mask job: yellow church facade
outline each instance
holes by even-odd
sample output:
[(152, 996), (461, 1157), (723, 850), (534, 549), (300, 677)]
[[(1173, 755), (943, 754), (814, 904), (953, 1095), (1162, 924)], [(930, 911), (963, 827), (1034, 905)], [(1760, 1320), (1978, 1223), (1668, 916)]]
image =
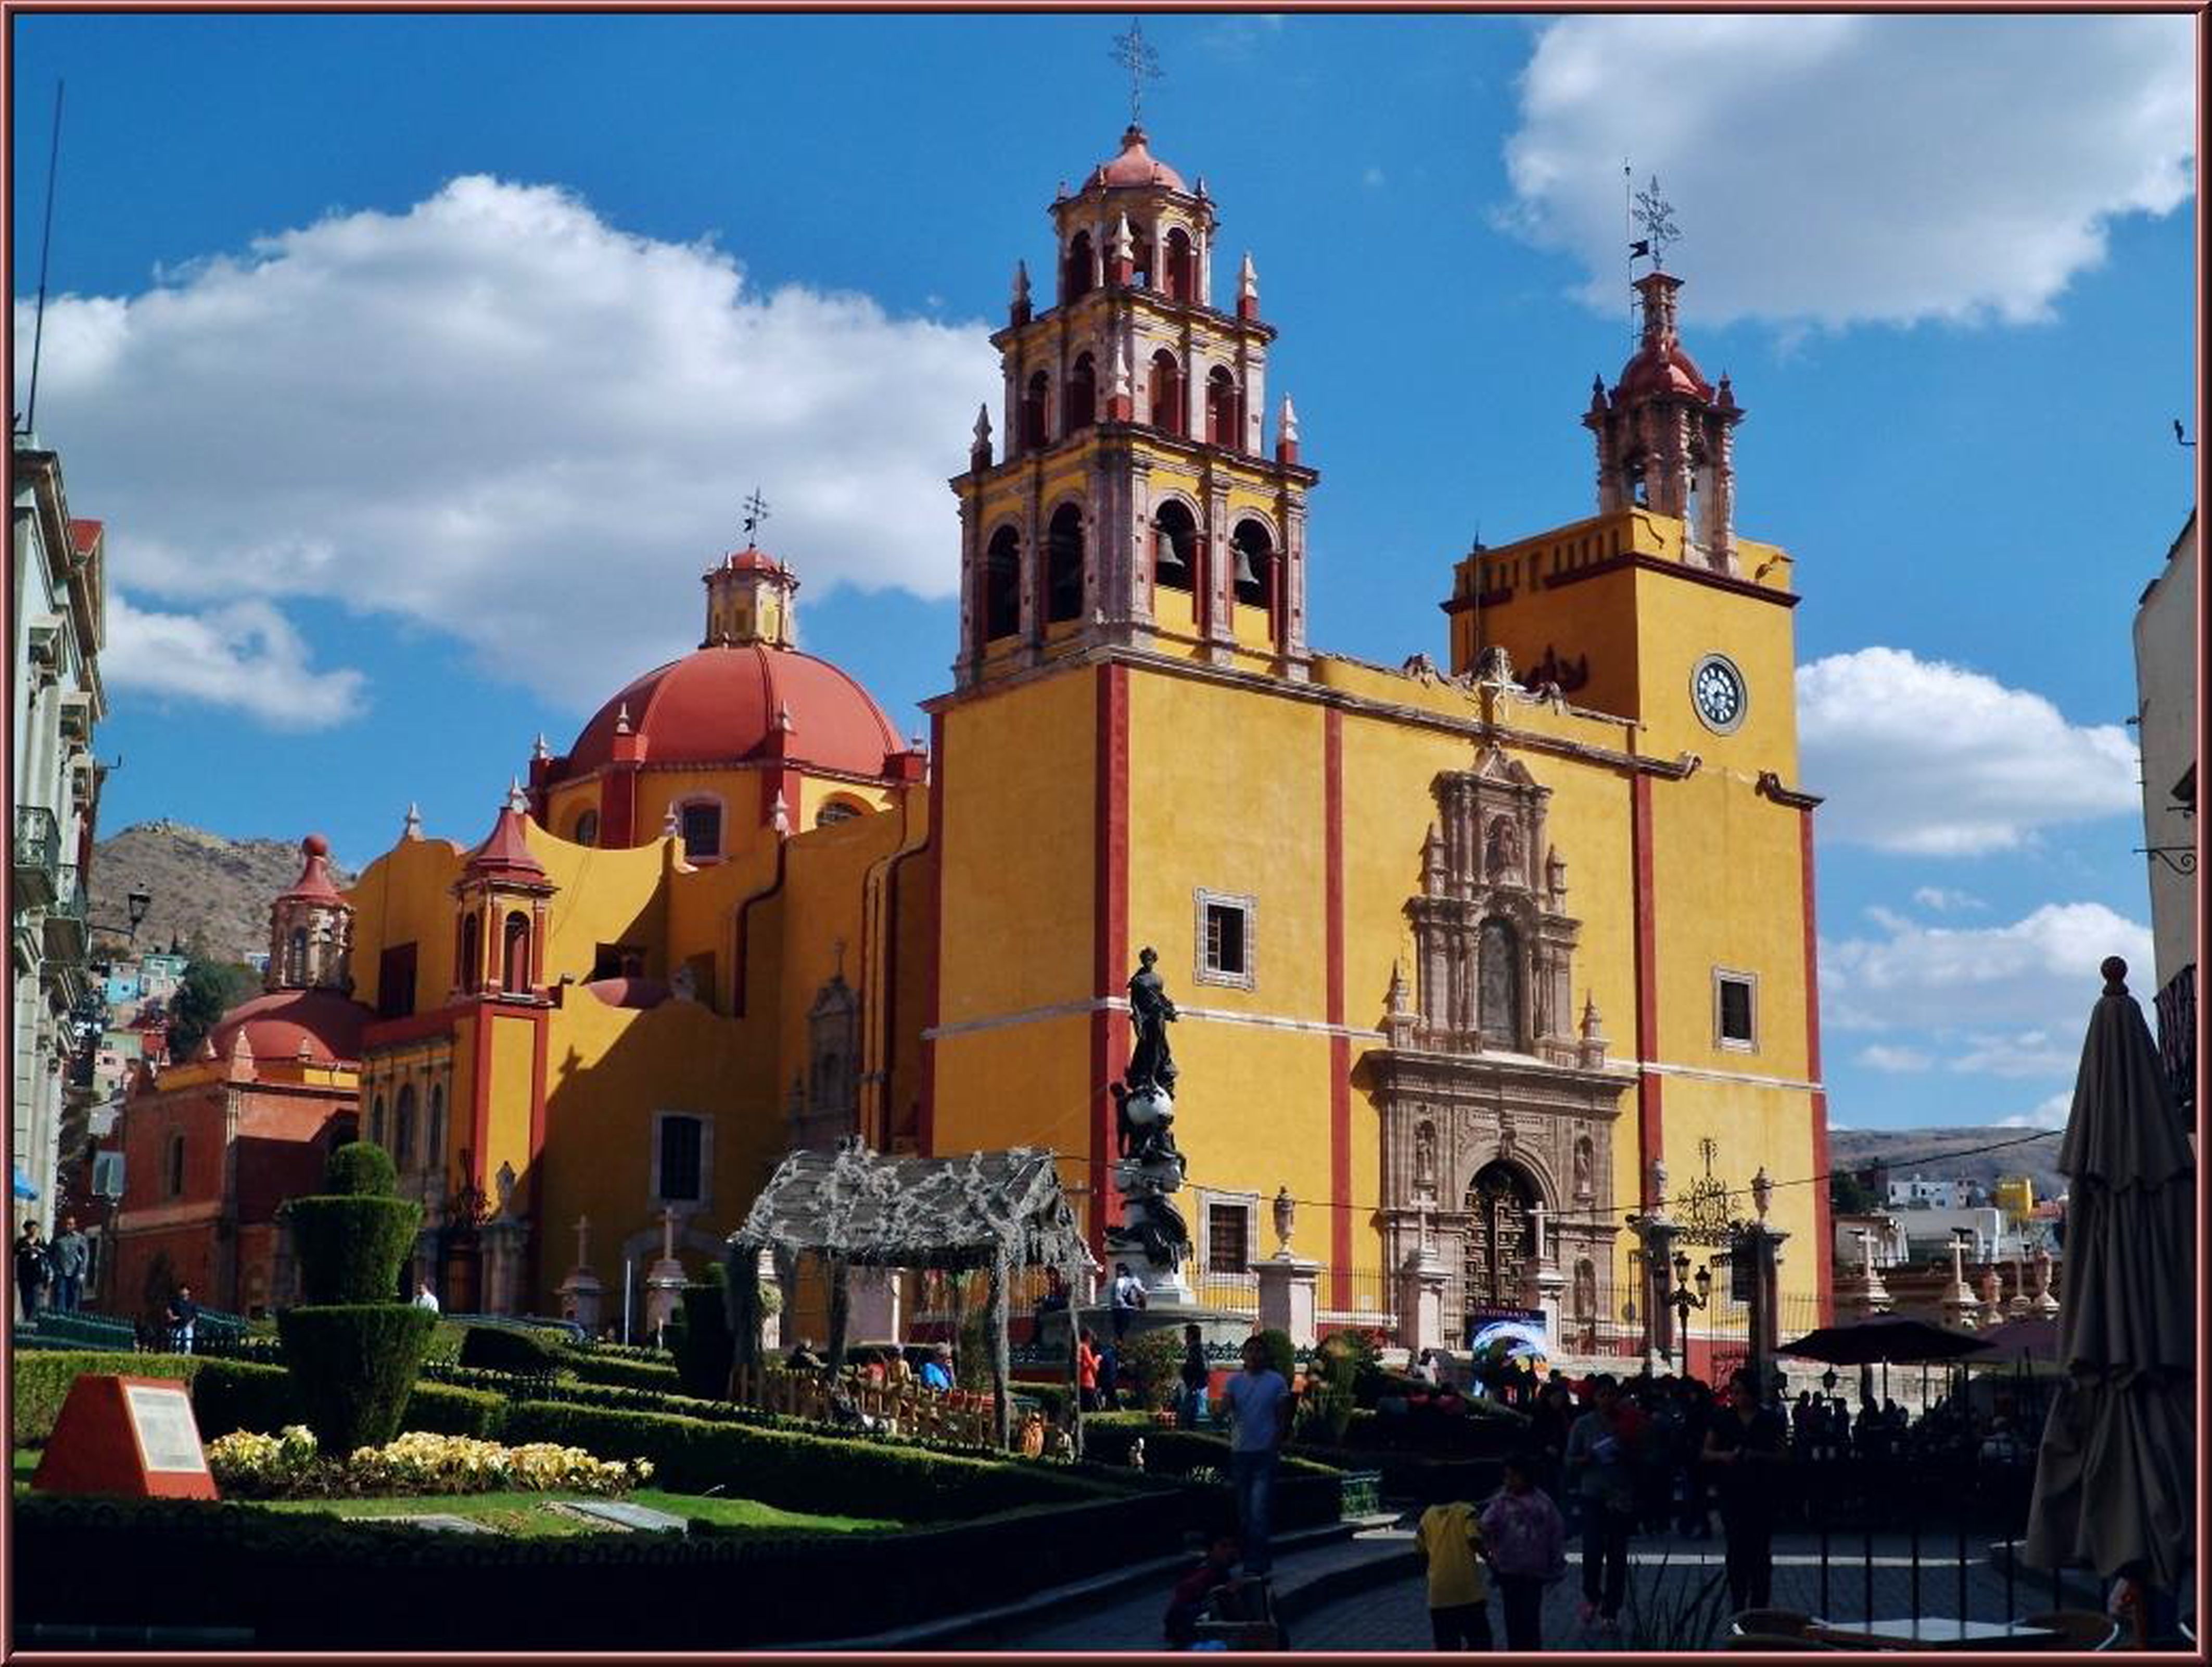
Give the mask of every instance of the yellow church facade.
[[(1449, 649), (1409, 620), (1404, 666), (1381, 667), (1315, 649), (1307, 611), (1307, 495), (1317, 486), (1287, 398), (1268, 405), (1267, 323), (1251, 257), (1217, 300), (1216, 207), (1129, 130), (1117, 155), (1054, 204), (1050, 277), (1018, 276), (1000, 350), (1005, 398), (981, 415), (954, 494), (963, 576), (952, 687), (927, 703), (929, 738), (902, 739), (865, 690), (798, 646), (797, 575), (750, 544), (710, 569), (701, 648), (618, 690), (562, 754), (545, 746), (475, 846), (407, 834), (349, 891), (352, 995), (371, 1011), (359, 1059), (362, 1131), (391, 1147), (428, 1211), (421, 1265), (447, 1282), (447, 1303), (557, 1312), (586, 1271), (607, 1291), (673, 1238), (693, 1269), (714, 1254), (785, 1150), (847, 1138), (931, 1154), (1045, 1144), (1103, 1246), (1131, 972), (1150, 946), (1176, 1006), (1177, 1119), (1197, 1259), (1226, 1288), (1273, 1248), (1261, 1233), (1279, 1194), (1293, 1201), (1295, 1253), (1320, 1262), (1322, 1310), (1374, 1322), (1408, 1265), (1443, 1269), (1443, 1342), (1461, 1342), (1468, 1315), (1547, 1306), (1571, 1341), (1650, 1303), (1631, 1217), (1683, 1210), (1694, 1187), (1748, 1215), (1753, 1176), (1799, 1183), (1826, 1169), (1812, 910), (1812, 799), (1798, 778), (1789, 558), (1733, 531), (1735, 397), (1703, 380), (1678, 338), (1673, 276), (1644, 279), (1644, 339), (1583, 417), (1597, 448), (1595, 514), (1438, 568)], [(1809, 1305), (1826, 1289), (1825, 1185), (1774, 1188), (1767, 1222), (1789, 1234), (1781, 1288)]]

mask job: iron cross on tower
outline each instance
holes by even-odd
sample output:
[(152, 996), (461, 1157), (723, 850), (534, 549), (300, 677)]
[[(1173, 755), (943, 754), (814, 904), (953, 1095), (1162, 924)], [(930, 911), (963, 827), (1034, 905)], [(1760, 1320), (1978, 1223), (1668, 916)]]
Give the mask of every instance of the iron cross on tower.
[(1133, 15), (1130, 31), (1114, 38), (1111, 58), (1127, 70), (1131, 79), (1132, 127), (1139, 125), (1144, 82), (1160, 78), (1163, 75), (1155, 50), (1143, 40), (1139, 19)]
[(742, 506), (747, 513), (743, 524), (749, 547), (754, 545), (757, 525), (769, 517), (769, 507), (757, 487)]
[(1674, 221), (1672, 206), (1661, 196), (1659, 181), (1654, 174), (1645, 190), (1636, 194), (1636, 219), (1644, 233), (1639, 251), (1650, 254), (1655, 270), (1663, 270), (1663, 255), (1667, 245), (1680, 240), (1680, 234)]

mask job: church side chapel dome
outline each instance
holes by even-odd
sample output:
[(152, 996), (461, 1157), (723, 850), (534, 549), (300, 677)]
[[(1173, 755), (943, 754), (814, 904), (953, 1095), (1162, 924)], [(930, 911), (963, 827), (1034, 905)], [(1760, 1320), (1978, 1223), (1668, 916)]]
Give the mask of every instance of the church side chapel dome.
[(301, 842), (302, 869), (295, 882), (271, 905), (269, 970), (264, 992), (229, 1009), (210, 1033), (209, 1043), (216, 1057), (228, 1057), (241, 1037), (253, 1057), (264, 1060), (304, 1058), (318, 1065), (359, 1060), (364, 1027), (375, 1018), (371, 1009), (350, 998), (351, 904), (330, 878), (328, 842), (319, 834), (310, 834)]
[(765, 755), (774, 737), (787, 736), (781, 758), (793, 766), (870, 777), (887, 776), (886, 758), (906, 749), (889, 716), (858, 682), (834, 664), (797, 648), (793, 598), (799, 581), (789, 567), (750, 544), (703, 575), (708, 592), (708, 633), (700, 649), (645, 673), (611, 697), (580, 732), (560, 773), (568, 779), (599, 770), (612, 761), (617, 734), (635, 734), (641, 761), (654, 765), (738, 764)]

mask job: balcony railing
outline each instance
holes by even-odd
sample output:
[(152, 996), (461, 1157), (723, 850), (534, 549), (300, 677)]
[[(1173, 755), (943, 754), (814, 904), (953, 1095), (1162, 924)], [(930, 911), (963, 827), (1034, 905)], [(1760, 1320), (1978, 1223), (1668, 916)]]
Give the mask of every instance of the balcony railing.
[(75, 865), (59, 865), (55, 871), (54, 898), (46, 907), (45, 921), (46, 946), (48, 958), (52, 960), (82, 961), (88, 949), (87, 897)]
[(60, 836), (58, 822), (51, 809), (36, 806), (19, 806), (15, 812), (11, 862), (17, 907), (40, 907), (52, 901), (56, 894), (57, 872), (60, 849)]

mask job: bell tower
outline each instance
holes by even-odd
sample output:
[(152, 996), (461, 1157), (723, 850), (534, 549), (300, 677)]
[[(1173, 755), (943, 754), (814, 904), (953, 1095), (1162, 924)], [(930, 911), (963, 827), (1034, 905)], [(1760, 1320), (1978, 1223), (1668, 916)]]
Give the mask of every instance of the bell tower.
[(1683, 280), (1656, 268), (1636, 282), (1642, 306), (1642, 339), (1610, 395), (1599, 378), (1583, 422), (1595, 435), (1599, 514), (1635, 506), (1680, 520), (1686, 526), (1686, 559), (1714, 572), (1734, 575), (1738, 570), (1734, 530), (1733, 429), (1743, 416), (1724, 374), (1717, 388), (1705, 381), (1681, 344), (1677, 331), (1677, 295)]
[(324, 989), (349, 992), (352, 987), (349, 968), (354, 911), (351, 904), (332, 882), (329, 871), (327, 840), (312, 833), (301, 841), (302, 868), (296, 880), (271, 905), (269, 958), (264, 982), (266, 990)]
[(1056, 243), (1046, 305), (1040, 309), (1025, 264), (1016, 266), (1006, 325), (994, 335), (1005, 380), (996, 438), (988, 407), (978, 414), (969, 470), (951, 481), (963, 522), (961, 640), (955, 678), (963, 690), (1099, 642), (1136, 646), (1298, 681), (1306, 678), (1306, 493), (1319, 476), (1299, 461), (1295, 415), (1283, 400), (1271, 453), (1265, 439), (1267, 351), (1277, 332), (1261, 319), (1257, 271), (1247, 254), (1228, 305), (1216, 304), (1211, 268), (1218, 216), (1201, 179), (1193, 186), (1150, 153), (1146, 133), (1133, 121), (1115, 155), (1051, 205)]

